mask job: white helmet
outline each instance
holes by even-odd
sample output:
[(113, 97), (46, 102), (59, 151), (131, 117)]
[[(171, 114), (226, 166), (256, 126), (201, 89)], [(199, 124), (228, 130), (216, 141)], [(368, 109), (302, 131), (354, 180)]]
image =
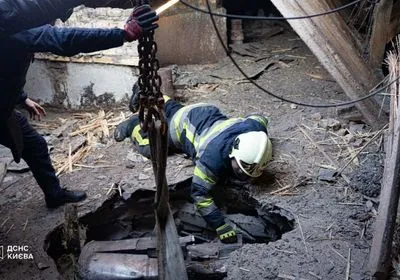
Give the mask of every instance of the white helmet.
[(246, 174), (251, 177), (260, 177), (267, 164), (272, 158), (272, 144), (266, 133), (261, 131), (253, 131), (251, 132), (243, 133), (236, 137), (234, 142), (232, 151), (229, 155), (230, 158), (234, 158), (242, 171)]

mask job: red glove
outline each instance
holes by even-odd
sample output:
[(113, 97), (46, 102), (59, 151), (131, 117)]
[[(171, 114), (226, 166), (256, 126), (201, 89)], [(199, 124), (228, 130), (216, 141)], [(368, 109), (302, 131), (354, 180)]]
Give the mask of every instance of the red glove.
[(141, 5), (143, 6), (136, 7), (128, 19), (124, 27), (125, 35), (125, 40), (129, 42), (139, 39), (143, 32), (147, 32), (155, 29), (159, 26), (155, 22), (160, 18), (156, 15), (155, 11), (152, 11), (150, 5)]

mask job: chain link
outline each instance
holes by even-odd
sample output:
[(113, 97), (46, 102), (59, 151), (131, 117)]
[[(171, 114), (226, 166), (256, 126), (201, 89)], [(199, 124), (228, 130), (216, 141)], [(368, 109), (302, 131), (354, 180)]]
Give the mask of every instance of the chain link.
[(147, 131), (150, 123), (155, 120), (161, 120), (164, 132), (166, 129), (166, 123), (164, 111), (164, 100), (161, 91), (161, 77), (157, 74), (160, 67), (158, 59), (156, 57), (158, 48), (156, 43), (154, 40), (154, 30), (142, 34), (139, 40), (138, 48), (139, 58), (139, 80), (138, 80), (140, 89), (139, 94), (139, 117), (143, 131)]

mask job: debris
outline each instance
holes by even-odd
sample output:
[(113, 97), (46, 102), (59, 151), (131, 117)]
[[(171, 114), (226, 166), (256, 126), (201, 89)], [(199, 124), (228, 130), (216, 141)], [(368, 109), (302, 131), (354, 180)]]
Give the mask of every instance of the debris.
[(254, 44), (231, 44), (230, 47), (234, 53), (238, 54), (242, 56), (247, 56), (256, 58), (258, 55), (258, 53), (256, 53), (260, 50), (257, 48), (256, 48)]
[(295, 104), (290, 104), (290, 108), (293, 109), (297, 109), (297, 105)]
[(363, 119), (362, 115), (357, 109), (354, 105), (347, 105), (349, 106), (340, 107), (336, 109), (336, 112), (339, 117), (340, 115), (340, 118), (350, 121), (360, 122), (364, 120)]
[(359, 139), (355, 139), (357, 140), (353, 142), (352, 145), (353, 147), (357, 148), (361, 147), (364, 142), (364, 139), (360, 138)]
[(87, 140), (87, 138), (81, 135), (79, 135), (77, 136), (72, 138), (69, 144), (70, 145), (71, 153), (72, 154), (73, 154), (83, 146), (86, 144)]
[(354, 155), (352, 157), (338, 172), (340, 174), (342, 174), (345, 169), (355, 160), (360, 153), (376, 139), (388, 126), (388, 124), (381, 129), (382, 130), (377, 131), (373, 137)]
[(305, 73), (305, 75), (306, 75), (312, 78), (312, 79), (321, 80), (333, 82), (337, 82), (332, 79), (327, 78), (320, 75), (309, 73)]
[(66, 136), (67, 136), (67, 132), (65, 132), (79, 121), (76, 120), (66, 120), (63, 124), (52, 131), (51, 135), (55, 137)]
[(350, 203), (343, 202), (342, 203), (338, 203), (339, 205), (354, 206), (364, 206), (364, 204), (358, 203), (352, 203), (348, 202)]
[(28, 220), (28, 217), (23, 225), (23, 230), (21, 231), (25, 231), (28, 223), (29, 218)]
[(346, 269), (346, 273), (345, 280), (349, 280), (350, 275), (351, 261), (351, 248), (349, 248), (348, 253), (347, 264)]
[(87, 156), (91, 149), (91, 146), (85, 146), (80, 149), (74, 154), (72, 155), (70, 159), (69, 158), (69, 157), (65, 160), (54, 164), (56, 171), (57, 169), (56, 174), (57, 176), (64, 172), (68, 170), (70, 165), (70, 161), (72, 164), (72, 165), (78, 162)]
[(315, 113), (311, 115), (311, 119), (315, 121), (319, 121), (323, 118), (322, 117), (320, 113)]
[(239, 269), (246, 272), (250, 272), (250, 270), (240, 267), (239, 268)]
[[(338, 168), (337, 165), (331, 158), (324, 150), (321, 146), (316, 143), (311, 137), (303, 128), (298, 125), (298, 127), (302, 133), (306, 136), (306, 138), (310, 140), (313, 146), (315, 146), (329, 162), (330, 164), (336, 168)], [(340, 175), (347, 183), (351, 183), (350, 182), (349, 178), (343, 174), (339, 170), (338, 175)]]
[(13, 223), (7, 231), (6, 234), (7, 234), (14, 228), (14, 224)]
[(0, 186), (6, 174), (7, 170), (7, 164), (3, 162), (0, 162)]
[(343, 128), (340, 129), (335, 133), (339, 136), (345, 136), (348, 132), (348, 130)]
[[(306, 185), (306, 183), (310, 181), (312, 179), (310, 178), (305, 178), (296, 184), (292, 185), (284, 186), (286, 187), (281, 187), (280, 189), (273, 191), (269, 193), (267, 193), (271, 195), (275, 194), (282, 193), (280, 192), (286, 191), (292, 188), (295, 188)], [(282, 186), (278, 180), (276, 180), (278, 184)]]
[(129, 151), (127, 155), (127, 159), (132, 162), (136, 163), (140, 163), (149, 161), (150, 160), (140, 154), (136, 153), (132, 151)]
[(43, 263), (39, 262), (38, 264), (37, 262), (37, 266), (39, 270), (44, 270), (50, 267), (50, 265)]
[(370, 200), (369, 199), (366, 203), (366, 207), (369, 209), (372, 209), (373, 206), (373, 202)]
[(320, 168), (319, 171), (318, 179), (321, 181), (332, 182), (336, 182), (338, 173), (336, 170), (328, 169), (324, 168)]
[(21, 159), (20, 163), (15, 163), (17, 162), (13, 161), (7, 166), (7, 171), (18, 173), (24, 173), (29, 171), (30, 170), (29, 167), (25, 161)]
[(138, 180), (147, 180), (151, 178), (151, 176), (147, 174), (143, 173), (140, 173), (138, 177)]
[(318, 276), (318, 275), (311, 271), (308, 272), (308, 273), (316, 278), (320, 280), (322, 280), (322, 277)]
[(118, 191), (120, 196), (122, 197), (122, 190), (120, 184), (114, 183), (112, 183), (112, 184), (108, 190), (106, 194), (107, 195), (109, 195), (110, 194), (112, 190), (116, 190)]
[(2, 228), (10, 218), (11, 217), (7, 217), (2, 223), (0, 226), (0, 228)]
[(279, 278), (290, 280), (306, 280), (308, 279), (300, 278), (284, 274), (279, 273), (278, 275), (278, 279)]
[(358, 134), (363, 132), (365, 125), (363, 124), (359, 124), (352, 122), (350, 122), (349, 127), (349, 131), (353, 134)]
[(68, 158), (69, 172), (72, 172), (73, 171), (72, 160), (72, 156), (71, 158), (72, 152), (71, 144), (69, 144), (69, 149)]
[(327, 129), (331, 129), (335, 131), (340, 129), (341, 128), (341, 124), (338, 120), (330, 118), (326, 118), (328, 119), (322, 119), (319, 123), (318, 125), (322, 128)]
[(306, 254), (308, 255), (308, 249), (304, 234), (301, 224), (299, 217), (297, 216), (296, 218), (299, 228), (301, 235), (302, 240), (305, 247)]
[(103, 168), (111, 168), (116, 166), (113, 165), (94, 165), (96, 166), (90, 165), (79, 164), (75, 164), (73, 165), (77, 167), (88, 168), (92, 169)]

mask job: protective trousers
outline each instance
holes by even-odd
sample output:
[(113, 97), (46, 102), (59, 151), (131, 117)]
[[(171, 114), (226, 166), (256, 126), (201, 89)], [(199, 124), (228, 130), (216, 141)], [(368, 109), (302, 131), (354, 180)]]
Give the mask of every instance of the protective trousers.
[[(55, 197), (61, 189), (60, 186), (59, 180), (56, 175), (50, 158), (46, 141), (29, 123), (26, 117), (20, 112), (16, 111), (15, 113), (17, 122), (20, 126), (22, 131), (23, 143), (22, 158), (25, 160), (38, 184), (43, 191), (46, 197)], [(0, 144), (8, 148), (12, 148), (12, 140), (8, 131), (7, 124), (0, 124)]]

